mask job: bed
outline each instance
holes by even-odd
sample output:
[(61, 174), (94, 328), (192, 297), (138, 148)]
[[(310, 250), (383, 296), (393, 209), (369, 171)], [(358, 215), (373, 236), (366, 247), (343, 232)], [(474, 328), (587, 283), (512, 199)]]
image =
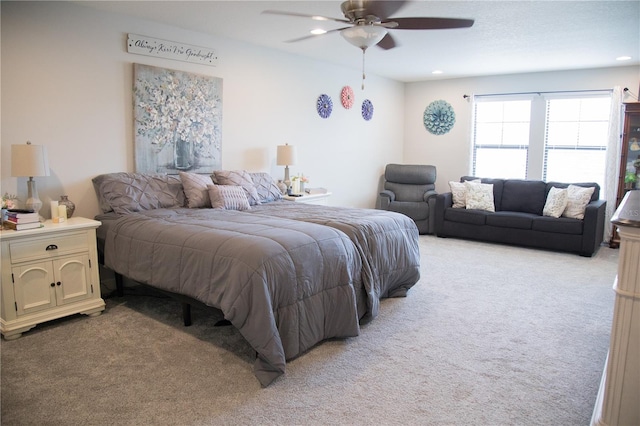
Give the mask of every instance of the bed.
[[(374, 210), (305, 205), (281, 200), (277, 186), (268, 174), (240, 171), (216, 172), (218, 179), (183, 173), (177, 175), (114, 173), (97, 176), (93, 180), (102, 213), (96, 218), (103, 223), (98, 230), (99, 253), (104, 266), (134, 281), (195, 300), (221, 310), (226, 320), (235, 326), (257, 353), (253, 372), (263, 387), (285, 373), (286, 361), (297, 357), (325, 339), (353, 337), (359, 334), (359, 320), (377, 316), (380, 298), (404, 296), (420, 277), (418, 232), (412, 220), (397, 213)], [(229, 196), (223, 201), (229, 204), (220, 208), (219, 195), (226, 192)]]

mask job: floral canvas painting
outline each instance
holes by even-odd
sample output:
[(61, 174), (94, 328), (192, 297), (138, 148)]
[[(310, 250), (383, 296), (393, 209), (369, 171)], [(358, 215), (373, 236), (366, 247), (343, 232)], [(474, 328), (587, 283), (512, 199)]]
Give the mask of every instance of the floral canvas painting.
[(221, 168), (222, 82), (221, 78), (207, 76), (143, 65), (134, 64), (134, 100), (136, 160), (136, 172), (152, 172), (176, 174), (180, 171), (189, 171), (197, 173), (208, 173)]

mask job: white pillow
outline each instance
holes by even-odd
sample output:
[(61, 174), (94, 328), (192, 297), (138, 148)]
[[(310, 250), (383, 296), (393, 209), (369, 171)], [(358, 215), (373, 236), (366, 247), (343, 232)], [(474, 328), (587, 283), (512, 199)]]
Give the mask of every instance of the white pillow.
[(466, 209), (473, 209), (484, 210), (494, 212), (495, 210), (493, 191), (493, 184), (486, 184), (467, 181), (464, 183), (467, 189), (466, 200)]
[(569, 185), (567, 189), (567, 195), (568, 203), (562, 215), (564, 217), (579, 219), (584, 219), (584, 213), (587, 205), (590, 201), (592, 195), (595, 189), (594, 187), (582, 187), (574, 185)]
[(189, 208), (211, 207), (211, 204), (207, 186), (214, 184), (210, 176), (184, 172), (180, 171), (179, 174), (188, 203)]
[(238, 211), (249, 210), (250, 207), (246, 193), (242, 186), (224, 185), (212, 185), (214, 184), (208, 186), (209, 198), (210, 196), (212, 207), (215, 209), (238, 210)]
[[(466, 208), (466, 200), (467, 188), (464, 183), (465, 182), (460, 182), (450, 181), (449, 184), (451, 190), (453, 203), (452, 208)], [(480, 183), (481, 179), (471, 180), (470, 182)]]
[(557, 218), (561, 216), (565, 210), (568, 203), (567, 189), (563, 188), (552, 187), (549, 192), (543, 210), (543, 216), (547, 216)]

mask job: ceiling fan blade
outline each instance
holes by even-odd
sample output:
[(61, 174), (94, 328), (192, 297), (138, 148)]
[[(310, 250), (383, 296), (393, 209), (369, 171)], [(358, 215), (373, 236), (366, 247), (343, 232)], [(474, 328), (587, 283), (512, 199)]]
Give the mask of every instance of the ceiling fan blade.
[(388, 50), (393, 48), (397, 46), (397, 44), (395, 40), (391, 35), (390, 33), (387, 33), (377, 45), (379, 47), (385, 50)]
[(293, 12), (280, 11), (272, 10), (266, 10), (261, 13), (264, 14), (270, 14), (275, 15), (290, 16), (308, 18), (321, 21), (323, 20), (328, 21), (332, 21), (345, 23), (349, 23), (351, 22), (345, 19), (327, 17), (319, 15), (305, 14)]
[(310, 39), (314, 38), (321, 37), (334, 32), (338, 32), (351, 27), (345, 27), (341, 28), (330, 30), (325, 33), (321, 34), (313, 34), (293, 39), (285, 41), (287, 43), (292, 43)]
[(403, 7), (408, 1), (393, 0), (389, 1), (375, 1), (377, 0), (368, 1), (364, 0), (364, 6), (368, 14), (374, 15), (378, 17), (383, 21), (395, 13)]
[(470, 27), (474, 24), (474, 20), (470, 19), (442, 18), (432, 17), (412, 17), (408, 18), (390, 18), (389, 21), (393, 21), (398, 23), (398, 25), (395, 29), (421, 30), (444, 29), (466, 28)]

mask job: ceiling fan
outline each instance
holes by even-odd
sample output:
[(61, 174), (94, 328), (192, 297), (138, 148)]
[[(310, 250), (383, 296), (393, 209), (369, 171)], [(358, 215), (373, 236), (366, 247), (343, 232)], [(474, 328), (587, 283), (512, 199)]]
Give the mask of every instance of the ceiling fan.
[(296, 42), (332, 33), (339, 32), (349, 43), (363, 50), (363, 81), (364, 77), (364, 52), (371, 46), (376, 45), (386, 50), (396, 47), (397, 43), (387, 30), (426, 30), (467, 28), (475, 24), (473, 19), (465, 19), (430, 17), (406, 17), (392, 18), (391, 16), (404, 6), (409, 1), (391, 0), (347, 0), (340, 5), (344, 18), (337, 18), (283, 11), (266, 10), (262, 13), (269, 14), (309, 18), (320, 21), (334, 21), (349, 25), (343, 27), (327, 31), (321, 34), (310, 35), (287, 41)]
[[(388, 29), (407, 30), (428, 30), (466, 28), (470, 27), (474, 24), (474, 20), (470, 19), (442, 18), (438, 17), (407, 17), (391, 18), (390, 16), (404, 6), (409, 1), (386, 0), (346, 0), (341, 5), (341, 9), (345, 18), (335, 18), (316, 15), (282, 11), (266, 10), (262, 13), (308, 18), (320, 21), (332, 21), (349, 24), (348, 26), (328, 31), (322, 35), (336, 32), (340, 32), (343, 37), (352, 44), (364, 50), (369, 47), (376, 45), (386, 50), (396, 47), (396, 43), (393, 37), (388, 33)], [(295, 42), (320, 36), (318, 35), (310, 35), (288, 41)]]

